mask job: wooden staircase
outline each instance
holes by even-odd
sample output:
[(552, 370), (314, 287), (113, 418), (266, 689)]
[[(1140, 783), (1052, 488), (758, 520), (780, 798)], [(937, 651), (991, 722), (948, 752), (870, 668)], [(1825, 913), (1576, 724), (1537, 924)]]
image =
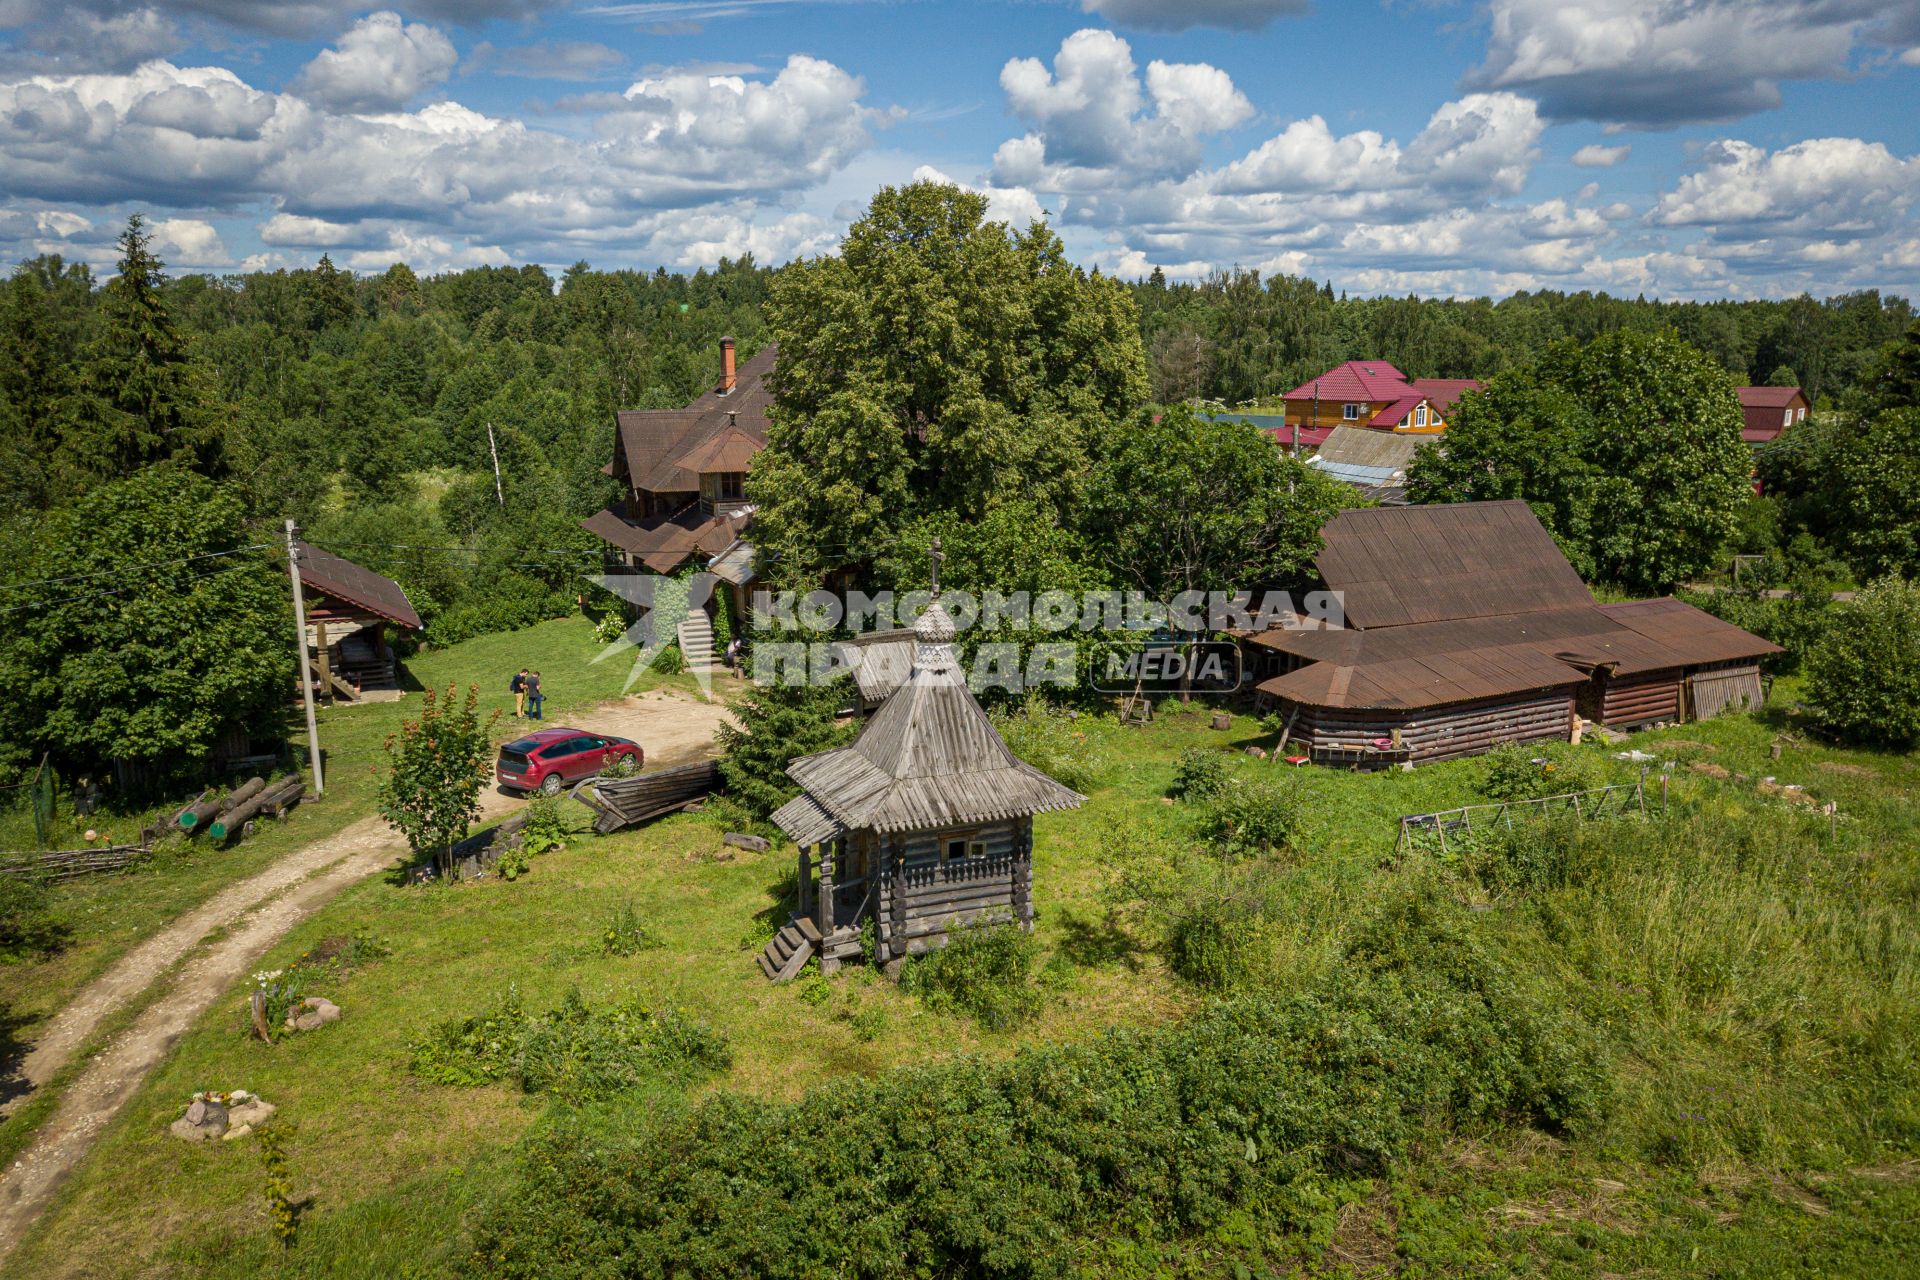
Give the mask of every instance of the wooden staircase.
[(710, 620), (702, 610), (695, 610), (677, 625), (677, 638), (687, 671), (700, 675), (710, 675), (715, 665), (714, 640)]
[(796, 917), (780, 930), (756, 959), (769, 981), (777, 983), (789, 981), (796, 977), (809, 959), (813, 956), (822, 936), (810, 917)]

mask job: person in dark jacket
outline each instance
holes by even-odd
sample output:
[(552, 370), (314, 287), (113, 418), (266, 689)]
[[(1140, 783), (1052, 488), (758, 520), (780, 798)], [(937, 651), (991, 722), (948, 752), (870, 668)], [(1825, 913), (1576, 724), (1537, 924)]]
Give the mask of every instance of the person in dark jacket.
[(526, 679), (525, 694), (529, 709), (530, 718), (543, 720), (543, 709), (544, 695), (542, 691), (540, 674), (537, 670), (530, 673)]
[(527, 686), (528, 672), (527, 668), (522, 668), (512, 679), (510, 686), (510, 691), (514, 696), (515, 701), (514, 718), (521, 718), (525, 710), (527, 695)]

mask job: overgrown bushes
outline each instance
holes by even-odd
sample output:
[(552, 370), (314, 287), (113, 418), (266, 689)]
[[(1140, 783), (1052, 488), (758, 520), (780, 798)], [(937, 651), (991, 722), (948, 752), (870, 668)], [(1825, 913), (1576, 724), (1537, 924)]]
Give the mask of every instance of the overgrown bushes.
[(1110, 765), (1106, 754), (1068, 711), (1051, 705), (1039, 693), (1031, 693), (1018, 708), (995, 712), (992, 718), (997, 730), (1017, 757), (1065, 786), (1085, 793), (1101, 783)]
[(1228, 780), (1210, 800), (1202, 818), (1202, 832), (1211, 843), (1226, 851), (1247, 854), (1266, 854), (1290, 848), (1304, 816), (1303, 788), (1296, 775), (1276, 777), (1267, 772), (1241, 774)]
[(1045, 999), (1030, 981), (1038, 947), (1031, 935), (1013, 923), (983, 923), (952, 928), (945, 948), (907, 961), (901, 986), (920, 996), (931, 1009), (968, 1015), (989, 1029), (1001, 1030), (1029, 1020), (1040, 1011)]
[(412, 1069), (420, 1078), (440, 1084), (475, 1085), (508, 1079), (528, 1093), (547, 1093), (569, 1102), (585, 1102), (658, 1081), (684, 1083), (725, 1070), (731, 1065), (731, 1049), (722, 1034), (671, 1009), (652, 1008), (635, 998), (594, 1011), (575, 990), (544, 1016), (527, 1014), (516, 990), (511, 990), (494, 1009), (471, 1017), (443, 1022), (415, 1041), (411, 1050)]
[(68, 929), (52, 915), (50, 908), (52, 895), (47, 882), (35, 876), (19, 874), (0, 874), (0, 963), (51, 953), (61, 946), (67, 937)]
[(1920, 586), (1894, 577), (1874, 582), (1851, 603), (1840, 607), (1826, 633), (1807, 660), (1808, 693), (1824, 729), (1844, 741), (1900, 749), (1920, 742)]
[(1400, 907), (1363, 934), (1339, 976), (1288, 1000), (1241, 997), (1165, 1029), (1111, 1031), (1092, 1042), (1033, 1048), (1006, 1062), (963, 1061), (826, 1084), (796, 1104), (720, 1095), (686, 1115), (658, 1120), (558, 1117), (529, 1140), (518, 1182), (494, 1204), (480, 1230), (477, 1261), (488, 1274), (511, 1276), (773, 1276), (1056, 1275), (1072, 1269), (1092, 1239), (1118, 1232), (1173, 1238), (1248, 1217), (1280, 1228), (1329, 1210), (1334, 1179), (1389, 1170), (1416, 1135), (1438, 1126), (1525, 1122), (1576, 1129), (1604, 1111), (1607, 1085), (1587, 1032), (1517, 984), (1473, 935), (1476, 925), (1439, 897)]
[(1596, 770), (1591, 759), (1575, 751), (1544, 744), (1510, 744), (1502, 746), (1487, 754), (1481, 792), (1490, 801), (1520, 801), (1591, 789), (1596, 786)]
[(1169, 792), (1176, 798), (1197, 802), (1213, 799), (1227, 784), (1228, 778), (1226, 758), (1221, 752), (1201, 747), (1190, 747), (1182, 750), (1177, 760), (1174, 780)]

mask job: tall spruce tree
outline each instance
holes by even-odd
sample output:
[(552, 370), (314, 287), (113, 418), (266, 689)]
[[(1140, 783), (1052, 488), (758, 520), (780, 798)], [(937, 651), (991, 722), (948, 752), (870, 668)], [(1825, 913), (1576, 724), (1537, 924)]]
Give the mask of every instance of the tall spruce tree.
[(97, 332), (84, 354), (78, 404), (65, 418), (65, 432), (57, 451), (61, 470), (106, 481), (128, 477), (147, 465), (172, 460), (216, 479), (223, 470), (221, 421), (208, 386), (190, 358), (188, 340), (173, 322), (164, 294), (163, 263), (153, 254), (142, 217), (134, 214), (121, 238), (118, 274), (101, 292)]

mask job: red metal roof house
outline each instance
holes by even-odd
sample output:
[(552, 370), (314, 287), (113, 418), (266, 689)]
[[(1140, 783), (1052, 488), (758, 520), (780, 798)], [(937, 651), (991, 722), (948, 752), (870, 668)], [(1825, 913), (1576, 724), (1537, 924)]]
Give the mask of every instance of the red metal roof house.
[(1810, 408), (1807, 398), (1799, 387), (1745, 386), (1736, 389), (1744, 419), (1742, 437), (1745, 442), (1754, 445), (1768, 443), (1788, 427), (1804, 420)]
[(1386, 361), (1349, 361), (1283, 395), (1289, 425), (1296, 424), (1304, 431), (1324, 431), (1337, 426), (1363, 427), (1379, 430), (1431, 434), (1444, 431), (1447, 417), (1463, 393), (1483, 386), (1477, 379), (1409, 379), (1396, 367)]

